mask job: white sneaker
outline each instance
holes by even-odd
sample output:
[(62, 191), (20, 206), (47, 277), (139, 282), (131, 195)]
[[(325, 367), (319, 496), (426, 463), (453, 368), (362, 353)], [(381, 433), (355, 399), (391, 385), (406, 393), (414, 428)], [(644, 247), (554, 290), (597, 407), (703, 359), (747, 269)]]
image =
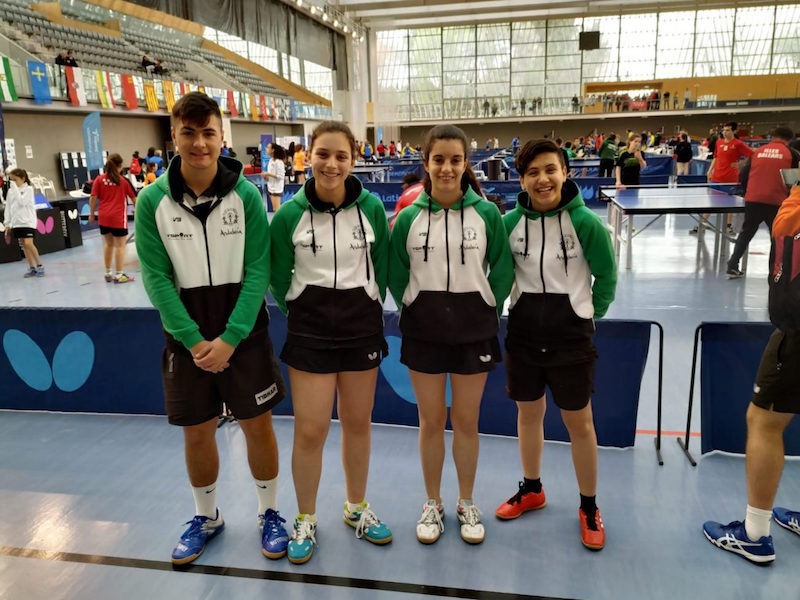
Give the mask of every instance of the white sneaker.
[(441, 504), (438, 505), (434, 499), (430, 499), (424, 504), (422, 515), (416, 526), (416, 533), (418, 541), (424, 544), (432, 544), (436, 542), (444, 530), (443, 516), (444, 518), (444, 510)]
[(485, 530), (483, 525), (480, 520), (481, 512), (470, 500), (459, 500), (457, 507), (457, 516), (460, 523), (460, 530), (462, 539), (468, 543), (473, 544), (477, 544), (483, 542), (485, 537)]

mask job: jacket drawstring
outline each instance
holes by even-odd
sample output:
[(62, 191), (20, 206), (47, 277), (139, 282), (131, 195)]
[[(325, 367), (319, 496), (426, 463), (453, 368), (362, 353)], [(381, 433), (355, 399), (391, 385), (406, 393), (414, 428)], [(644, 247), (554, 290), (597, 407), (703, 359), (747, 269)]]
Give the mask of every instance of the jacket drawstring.
[(568, 277), (568, 254), (567, 250), (563, 231), (562, 218), (563, 211), (559, 211), (558, 216), (558, 221), (560, 230), (561, 246), (564, 257), (564, 261), (565, 273)]
[(427, 230), (424, 248), (424, 262), (428, 262), (428, 252), (429, 240), (431, 224), (432, 202), (429, 196), (428, 209), (428, 219)]
[(525, 219), (525, 237), (524, 256), (524, 260), (527, 260), (529, 253), (528, 254), (529, 246), (529, 228), (528, 230), (529, 223), (529, 219), (527, 215), (523, 215)]
[(356, 205), (359, 223), (364, 241), (365, 247), (366, 276), (368, 283), (370, 280), (370, 275), (369, 256), (366, 232), (363, 222), (362, 213), (357, 200)]
[(460, 247), (461, 255), (461, 264), (464, 265), (465, 263), (464, 235), (464, 199), (462, 195), (461, 204), (461, 228), (462, 232), (461, 249)]
[(310, 222), (312, 238), (312, 253), (316, 256), (316, 250), (315, 233), (313, 221), (313, 212), (310, 202), (308, 205), (310, 216)]

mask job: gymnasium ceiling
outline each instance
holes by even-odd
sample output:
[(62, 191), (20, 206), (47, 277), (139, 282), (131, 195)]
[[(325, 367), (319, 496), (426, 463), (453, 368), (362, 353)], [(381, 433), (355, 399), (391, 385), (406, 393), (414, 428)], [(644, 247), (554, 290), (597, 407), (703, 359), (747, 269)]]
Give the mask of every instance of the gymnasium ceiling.
[[(776, 4), (774, 0), (760, 1), (704, 0), (700, 2), (691, 0), (515, 0), (338, 0), (330, 3), (335, 5), (350, 18), (361, 21), (365, 25), (374, 30), (491, 23), (529, 20), (554, 19), (666, 11), (726, 8)], [(779, 3), (792, 3), (788, 0)]]

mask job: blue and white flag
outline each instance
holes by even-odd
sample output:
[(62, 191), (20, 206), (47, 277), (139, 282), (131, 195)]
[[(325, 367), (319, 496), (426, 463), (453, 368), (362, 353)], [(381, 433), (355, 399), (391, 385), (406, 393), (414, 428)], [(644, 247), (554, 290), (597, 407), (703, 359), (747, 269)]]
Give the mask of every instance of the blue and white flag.
[(35, 103), (40, 104), (48, 104), (52, 103), (52, 99), (49, 84), (46, 67), (45, 63), (29, 60), (27, 62), (29, 78), (31, 83), (31, 87)]
[(89, 171), (104, 168), (103, 155), (103, 147), (99, 112), (92, 112), (83, 120), (83, 131), (84, 147), (86, 155), (86, 166)]

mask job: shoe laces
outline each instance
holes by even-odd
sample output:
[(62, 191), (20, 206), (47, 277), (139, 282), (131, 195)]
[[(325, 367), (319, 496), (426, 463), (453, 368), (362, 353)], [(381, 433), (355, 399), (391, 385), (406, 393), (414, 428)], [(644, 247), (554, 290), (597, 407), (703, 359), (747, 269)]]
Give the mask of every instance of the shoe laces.
[(459, 509), (459, 513), (466, 525), (473, 526), (480, 524), (480, 517), (483, 513), (473, 504), (466, 505), (460, 505)]
[(421, 517), (418, 522), (418, 524), (429, 526), (437, 526), (440, 531), (444, 532), (444, 525), (441, 514), (436, 505), (430, 503), (426, 503)]
[(280, 516), (278, 512), (269, 508), (263, 516), (263, 530), (277, 535), (282, 524), (286, 522), (286, 520)]
[(372, 510), (367, 506), (360, 512), (360, 516), (356, 528), (356, 538), (362, 538), (365, 531), (374, 525), (380, 525), (380, 521)]
[(192, 520), (184, 523), (191, 526), (186, 531), (183, 537), (189, 537), (210, 531), (213, 528), (208, 526), (209, 522), (215, 520), (204, 516), (196, 515)]
[(524, 482), (519, 482), (519, 490), (515, 495), (508, 499), (507, 503), (510, 505), (521, 502), (523, 495), (525, 495), (524, 486)]
[(304, 519), (301, 521), (296, 521), (295, 524), (292, 538), (297, 542), (302, 543), (305, 539), (309, 539), (312, 543), (316, 545), (315, 534), (315, 523), (313, 523), (308, 519)]

